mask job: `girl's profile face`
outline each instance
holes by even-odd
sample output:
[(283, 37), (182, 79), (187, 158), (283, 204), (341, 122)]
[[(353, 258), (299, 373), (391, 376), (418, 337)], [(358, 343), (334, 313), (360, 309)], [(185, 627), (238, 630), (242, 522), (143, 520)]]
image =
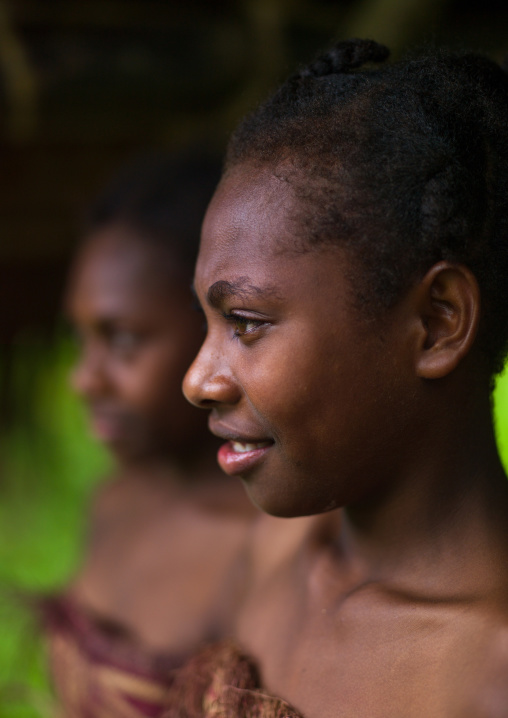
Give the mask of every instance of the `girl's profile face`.
[(196, 432), (201, 431), (201, 416), (184, 401), (181, 392), (181, 380), (202, 338), (200, 319), (192, 309), (192, 299), (185, 282), (172, 275), (169, 255), (148, 240), (144, 240), (122, 225), (113, 225), (97, 231), (88, 238), (74, 267), (67, 296), (67, 312), (80, 341), (80, 354), (73, 375), (73, 385), (87, 403), (93, 434), (109, 447), (119, 460), (131, 460), (179, 451), (195, 439)]
[(395, 316), (379, 325), (368, 324), (352, 307), (347, 258), (338, 246), (296, 252), (292, 236), (295, 213), (291, 187), (269, 171), (240, 166), (231, 171), (219, 186), (206, 215), (195, 277), (195, 289), (208, 321), (208, 335), (183, 384), (187, 398), (198, 406), (210, 409), (209, 425), (212, 432), (227, 441), (219, 451), (219, 463), (226, 472), (241, 476), (253, 501), (270, 514), (288, 516), (317, 513), (361, 499), (384, 478), (381, 457), (397, 445), (411, 371), (404, 364)]

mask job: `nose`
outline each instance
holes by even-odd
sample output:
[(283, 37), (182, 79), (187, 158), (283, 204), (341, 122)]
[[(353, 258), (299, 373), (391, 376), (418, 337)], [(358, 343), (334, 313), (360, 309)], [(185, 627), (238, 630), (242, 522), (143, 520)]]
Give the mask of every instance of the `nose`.
[(234, 405), (239, 401), (241, 394), (240, 386), (220, 353), (213, 349), (206, 340), (185, 376), (183, 382), (183, 393), (189, 402), (199, 408), (210, 409), (217, 405)]
[(86, 399), (98, 398), (107, 393), (108, 383), (106, 374), (102, 359), (99, 352), (92, 350), (84, 350), (72, 372), (70, 378), (72, 387), (77, 394)]

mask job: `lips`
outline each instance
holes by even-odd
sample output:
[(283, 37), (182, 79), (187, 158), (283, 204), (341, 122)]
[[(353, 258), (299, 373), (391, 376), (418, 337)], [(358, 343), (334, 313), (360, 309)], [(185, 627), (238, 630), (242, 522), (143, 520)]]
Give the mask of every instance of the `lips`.
[(272, 442), (251, 442), (229, 441), (220, 447), (217, 457), (219, 465), (226, 474), (233, 475), (238, 475), (248, 471), (261, 462), (272, 446)]
[(273, 440), (249, 437), (217, 423), (212, 420), (210, 422), (210, 430), (217, 436), (224, 439), (229, 439), (219, 449), (217, 457), (219, 465), (224, 472), (229, 475), (240, 475), (252, 469), (263, 461), (273, 444)]
[(98, 409), (91, 406), (90, 413), (90, 425), (93, 436), (98, 440), (107, 444), (112, 444), (122, 439), (127, 430), (128, 421), (125, 416), (119, 412), (110, 410)]
[(91, 417), (91, 430), (93, 435), (96, 439), (105, 443), (110, 443), (116, 440), (122, 433), (119, 422), (109, 417), (95, 415)]

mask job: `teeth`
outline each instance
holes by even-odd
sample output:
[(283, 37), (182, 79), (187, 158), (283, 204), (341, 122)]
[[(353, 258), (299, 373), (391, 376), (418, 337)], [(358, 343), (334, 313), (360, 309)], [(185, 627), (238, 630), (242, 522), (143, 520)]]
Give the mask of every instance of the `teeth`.
[(247, 443), (240, 442), (236, 441), (232, 441), (231, 443), (234, 451), (238, 453), (244, 453), (258, 449), (263, 448), (268, 445), (269, 442)]

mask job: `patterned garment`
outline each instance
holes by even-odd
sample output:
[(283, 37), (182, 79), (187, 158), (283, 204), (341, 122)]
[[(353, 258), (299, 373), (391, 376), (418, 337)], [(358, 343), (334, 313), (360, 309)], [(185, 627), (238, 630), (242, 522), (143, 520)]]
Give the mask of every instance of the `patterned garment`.
[(175, 673), (173, 682), (167, 693), (167, 708), (162, 718), (302, 718), (289, 704), (282, 700), (264, 694), (259, 688), (259, 676), (255, 666), (230, 640), (207, 646), (188, 661)]
[(56, 694), (61, 708), (59, 718), (160, 718), (167, 705), (166, 697), (168, 689), (172, 682), (174, 669), (182, 663), (182, 657), (166, 656), (150, 656), (143, 651), (119, 629), (111, 624), (98, 624), (66, 599), (53, 598), (44, 601), (42, 607), (43, 622), (49, 650), (49, 662)]
[(125, 636), (116, 626), (96, 624), (64, 598), (53, 598), (43, 602), (43, 618), (48, 640), (50, 664), (60, 708), (59, 718), (302, 718), (285, 701), (263, 694), (260, 688), (259, 675), (254, 664), (229, 640), (208, 645), (189, 659), (168, 655), (149, 656)]

